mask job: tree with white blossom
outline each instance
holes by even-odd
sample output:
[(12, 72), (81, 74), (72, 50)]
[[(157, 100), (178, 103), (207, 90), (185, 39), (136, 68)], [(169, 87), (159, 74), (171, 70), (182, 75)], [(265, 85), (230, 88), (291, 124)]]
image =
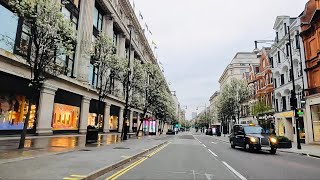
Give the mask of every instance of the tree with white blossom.
[(223, 124), (226, 125), (228, 121), (237, 115), (239, 116), (241, 104), (249, 100), (250, 98), (250, 92), (246, 82), (242, 81), (243, 80), (232, 79), (228, 84), (224, 85), (218, 97), (217, 102), (217, 114), (219, 119), (222, 120)]
[(60, 57), (68, 55), (72, 55), (75, 47), (75, 32), (71, 25), (70, 21), (65, 19), (63, 14), (61, 12), (61, 4), (56, 1), (48, 0), (9, 0), (8, 5), (17, 16), (23, 21), (24, 27), (29, 30), (29, 35), (26, 43), (18, 45), (15, 49), (25, 55), (25, 62), (29, 67), (31, 73), (31, 77), (29, 85), (33, 93), (32, 97), (29, 101), (28, 111), (26, 116), (22, 133), (19, 145), (19, 149), (24, 148), (24, 144), (28, 123), (30, 116), (30, 108), (34, 101), (39, 100), (33, 96), (41, 89), (44, 82), (48, 79), (62, 74), (66, 74), (68, 71), (67, 64), (63, 61), (59, 61)]
[[(147, 63), (145, 65), (144, 63), (145, 77), (144, 75), (145, 80), (144, 81), (145, 83), (143, 91), (145, 94), (143, 100), (144, 101), (142, 104), (143, 113), (142, 117), (146, 117), (145, 116), (149, 110), (150, 111), (159, 116), (164, 116), (161, 118), (169, 117), (173, 117), (174, 111), (172, 107), (172, 100), (173, 102), (171, 95), (168, 91), (166, 84), (166, 82), (157, 64)], [(137, 134), (138, 136), (142, 123), (140, 123), (140, 125), (138, 129)], [(142, 118), (141, 121), (143, 120)]]
[(99, 101), (97, 109), (98, 109), (98, 113), (96, 117), (95, 124), (97, 125), (98, 121), (100, 105), (104, 101), (107, 96), (111, 94), (114, 89), (114, 81), (121, 81), (123, 73), (125, 74), (127, 67), (126, 63), (126, 59), (118, 57), (115, 53), (115, 48), (113, 44), (111, 39), (106, 35), (104, 33), (100, 33), (94, 41), (90, 50), (91, 57), (94, 65), (98, 70), (97, 73), (97, 80), (96, 89), (99, 96)]

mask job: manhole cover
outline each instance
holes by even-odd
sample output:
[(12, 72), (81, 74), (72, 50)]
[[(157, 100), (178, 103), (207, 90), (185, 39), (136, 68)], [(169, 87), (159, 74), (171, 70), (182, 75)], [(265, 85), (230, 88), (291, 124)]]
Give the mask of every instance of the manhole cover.
[(81, 149), (78, 151), (90, 151), (92, 150), (86, 149)]
[(116, 147), (114, 148), (112, 149), (129, 149), (131, 148), (123, 147)]
[(181, 139), (193, 139), (195, 138), (191, 135), (182, 135), (178, 137)]

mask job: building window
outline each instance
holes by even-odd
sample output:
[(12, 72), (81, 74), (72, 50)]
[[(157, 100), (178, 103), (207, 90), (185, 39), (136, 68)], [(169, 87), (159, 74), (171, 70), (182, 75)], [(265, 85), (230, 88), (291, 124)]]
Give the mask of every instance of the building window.
[(291, 69), (288, 69), (287, 74), (288, 81), (289, 83), (292, 79), (291, 78)]
[(96, 37), (102, 30), (103, 17), (103, 13), (100, 7), (96, 4), (95, 9), (94, 7), (93, 18), (93, 32)]
[(287, 109), (287, 101), (285, 100), (287, 100), (286, 96), (283, 96), (282, 99), (282, 111), (286, 111)]
[(285, 80), (284, 74), (281, 74), (280, 77), (280, 85), (283, 85), (285, 82), (284, 78)]
[(302, 62), (299, 62), (298, 73), (298, 77), (302, 76), (303, 74), (302, 66)]
[(274, 84), (274, 88), (277, 88), (277, 83), (276, 79), (274, 79), (273, 84)]
[(113, 46), (116, 47), (117, 47), (117, 35), (114, 31), (113, 36)]
[(30, 39), (31, 34), (31, 30), (29, 26), (27, 24), (23, 23), (23, 21), (21, 18), (19, 21), (17, 37), (15, 49), (15, 53), (16, 53), (22, 56), (26, 57), (28, 55), (28, 51), (31, 49), (29, 48), (31, 45), (31, 37)]
[(278, 51), (277, 53), (278, 63), (281, 63), (280, 52)]
[(288, 33), (287, 30), (287, 25), (288, 24), (284, 23), (284, 27), (285, 35)]
[(18, 21), (19, 18), (13, 13), (9, 10), (0, 4), (0, 20), (1, 24), (0, 33), (0, 38), (2, 38), (2, 36), (5, 36), (4, 39), (9, 40), (7, 41), (11, 43), (6, 43), (6, 41), (0, 41), (0, 48), (1, 48), (12, 53), (13, 53), (14, 49), (14, 46), (16, 38), (17, 31)]
[(277, 100), (276, 98), (275, 103), (276, 112), (279, 112), (279, 107), (278, 98)]
[(276, 41), (278, 44), (279, 40), (279, 34), (280, 33), (276, 32)]
[[(65, 19), (70, 21), (75, 32), (75, 34), (78, 28), (79, 10), (79, 5), (80, 1), (78, 0), (67, 0), (72, 3), (70, 3), (64, 4), (66, 5), (62, 7), (61, 11), (65, 18)], [(74, 77), (74, 63), (75, 59), (76, 43), (74, 46), (74, 52), (72, 55), (68, 56), (60, 56), (59, 59), (61, 59), (65, 63), (67, 70), (67, 71), (66, 75), (70, 77)]]

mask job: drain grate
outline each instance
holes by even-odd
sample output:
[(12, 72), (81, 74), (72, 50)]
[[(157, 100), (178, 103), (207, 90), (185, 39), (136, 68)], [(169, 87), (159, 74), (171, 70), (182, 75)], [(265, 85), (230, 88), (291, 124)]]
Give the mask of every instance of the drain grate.
[(129, 149), (131, 148), (123, 147), (116, 147), (114, 148), (112, 149)]
[(91, 151), (93, 150), (85, 149), (81, 149), (78, 151), (83, 151), (86, 152)]

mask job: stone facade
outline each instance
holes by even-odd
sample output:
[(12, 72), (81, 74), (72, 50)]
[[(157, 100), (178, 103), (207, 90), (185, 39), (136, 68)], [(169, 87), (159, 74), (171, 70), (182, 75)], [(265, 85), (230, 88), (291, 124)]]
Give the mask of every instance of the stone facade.
[[(300, 22), (300, 18), (292, 18), (288, 16), (277, 16), (274, 27), (276, 34), (275, 42), (271, 48), (272, 67), (274, 90), (274, 108), (276, 112), (274, 115), (275, 119), (275, 129), (277, 134), (287, 136), (290, 140), (296, 141), (295, 128), (295, 121), (294, 114), (292, 110), (290, 102), (291, 92), (293, 88), (292, 84), (292, 79), (295, 83), (296, 95), (298, 102), (298, 108), (303, 108), (301, 101), (303, 97), (303, 90), (307, 87), (303, 80), (306, 80), (306, 76), (303, 70), (305, 67), (304, 52), (302, 40), (298, 35), (301, 33)], [(299, 125), (300, 129), (300, 139), (306, 139), (310, 137), (305, 133), (310, 128), (304, 118)], [(290, 55), (290, 51), (288, 43), (289, 32), (291, 36), (291, 41), (293, 65), (293, 71), (294, 79), (291, 78), (290, 74), (291, 68)]]
[[(91, 43), (97, 29), (93, 20), (97, 12), (102, 17), (101, 22), (102, 26), (101, 31), (113, 39), (117, 49), (117, 55), (126, 58), (126, 53), (130, 45), (130, 35), (129, 25), (133, 26), (131, 46), (132, 46), (131, 57), (131, 62), (135, 59), (139, 60), (143, 63), (148, 62), (155, 63), (157, 62), (152, 50), (148, 43), (143, 31), (128, 0), (85, 0), (76, 5), (72, 3), (77, 1), (70, 1), (72, 7), (74, 11), (79, 13), (73, 16), (77, 19), (77, 44), (74, 61), (72, 75), (68, 76), (62, 75), (53, 79), (47, 80), (39, 93), (39, 101), (36, 121), (33, 128), (35, 133), (39, 135), (47, 134), (52, 134), (61, 130), (79, 133), (85, 133), (90, 117), (94, 119), (99, 111), (103, 117), (99, 120), (101, 131), (105, 132), (109, 132), (109, 128), (115, 125), (118, 132), (122, 131), (123, 121), (124, 99), (122, 94), (115, 91), (104, 100), (102, 111), (97, 109), (95, 104), (98, 99), (98, 95), (91, 77), (92, 71), (90, 61), (90, 57), (86, 50)], [(0, 78), (10, 77), (11, 78), (30, 79), (30, 72), (24, 59), (0, 43)], [(140, 119), (140, 117), (133, 117), (135, 113), (141, 114), (143, 110), (135, 109), (131, 109), (129, 119), (129, 130), (133, 131), (134, 122), (133, 118)], [(14, 15), (2, 4), (0, 4), (0, 12), (9, 14), (0, 18), (8, 18)], [(64, 128), (64, 124), (71, 122), (73, 119), (75, 125), (69, 128)], [(16, 92), (20, 95), (24, 94), (23, 89), (15, 88)], [(122, 89), (120, 82), (116, 82), (116, 89)], [(8, 93), (14, 93), (10, 88), (0, 89), (2, 91), (8, 90)], [(54, 127), (56, 121), (62, 125)], [(10, 18), (5, 21), (12, 21)], [(139, 125), (138, 121), (135, 125)]]

